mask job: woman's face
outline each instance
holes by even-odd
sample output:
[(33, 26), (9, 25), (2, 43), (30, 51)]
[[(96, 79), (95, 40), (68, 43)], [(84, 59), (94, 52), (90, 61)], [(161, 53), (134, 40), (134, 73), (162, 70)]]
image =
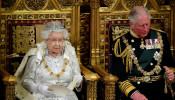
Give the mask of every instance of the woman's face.
[(46, 41), (48, 45), (48, 48), (51, 53), (56, 55), (60, 55), (62, 52), (64, 38), (63, 33), (59, 32), (52, 32), (49, 36), (49, 37)]

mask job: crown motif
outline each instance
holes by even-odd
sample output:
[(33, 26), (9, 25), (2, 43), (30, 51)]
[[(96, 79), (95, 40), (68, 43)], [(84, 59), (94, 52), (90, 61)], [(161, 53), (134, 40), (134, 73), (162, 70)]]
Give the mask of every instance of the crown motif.
[(51, 21), (53, 22), (49, 22), (45, 23), (45, 29), (48, 30), (53, 30), (64, 29), (64, 24), (59, 21)]

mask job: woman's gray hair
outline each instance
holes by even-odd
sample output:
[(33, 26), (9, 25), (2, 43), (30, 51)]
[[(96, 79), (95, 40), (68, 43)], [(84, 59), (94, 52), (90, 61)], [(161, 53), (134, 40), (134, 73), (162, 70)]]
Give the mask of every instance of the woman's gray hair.
[(151, 16), (147, 8), (143, 6), (137, 6), (133, 8), (130, 12), (129, 17), (128, 15), (129, 20), (133, 23), (131, 24), (135, 24), (136, 20), (136, 16), (141, 15), (146, 13), (147, 15), (148, 13), (150, 20), (151, 18)]
[(64, 24), (59, 21), (51, 21), (53, 22), (49, 22), (45, 23), (45, 30), (43, 30), (41, 31), (41, 35), (42, 39), (46, 39), (45, 40), (49, 38), (49, 35), (53, 32), (58, 32), (63, 34), (64, 35), (64, 39), (69, 39), (69, 35), (67, 29), (64, 28)]

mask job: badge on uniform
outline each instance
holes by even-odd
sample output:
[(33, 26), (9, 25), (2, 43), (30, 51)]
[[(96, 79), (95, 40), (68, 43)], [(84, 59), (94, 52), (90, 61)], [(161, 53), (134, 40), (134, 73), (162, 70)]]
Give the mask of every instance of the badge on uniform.
[(161, 54), (156, 51), (154, 54), (154, 59), (157, 61), (163, 56), (159, 55)]
[(146, 39), (145, 41), (145, 45), (146, 49), (160, 49), (161, 45), (160, 43), (160, 39)]

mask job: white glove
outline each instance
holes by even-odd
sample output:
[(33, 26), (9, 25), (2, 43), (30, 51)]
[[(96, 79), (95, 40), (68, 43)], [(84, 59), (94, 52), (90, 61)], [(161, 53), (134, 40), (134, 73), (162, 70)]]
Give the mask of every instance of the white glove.
[(82, 76), (80, 75), (74, 75), (73, 81), (75, 81), (77, 79), (78, 80), (75, 86), (75, 87), (79, 87), (81, 84), (83, 80)]
[(47, 97), (54, 97), (59, 96), (57, 94), (51, 91), (47, 90), (48, 88), (48, 86), (44, 85), (39, 85), (38, 87), (38, 91), (42, 94)]

